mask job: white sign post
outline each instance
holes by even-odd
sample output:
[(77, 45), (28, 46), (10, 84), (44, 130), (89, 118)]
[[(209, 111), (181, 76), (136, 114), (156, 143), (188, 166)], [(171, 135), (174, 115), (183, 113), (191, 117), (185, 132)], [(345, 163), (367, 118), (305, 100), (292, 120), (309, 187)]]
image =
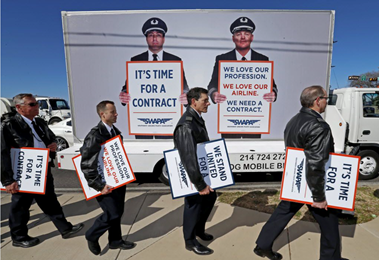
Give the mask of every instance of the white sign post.
[[(359, 169), (360, 157), (342, 154), (331, 153), (325, 168), (326, 173), (325, 178), (325, 194), (328, 207), (346, 210), (353, 211), (354, 207)], [(285, 166), (282, 183), (280, 199), (309, 204), (313, 204), (312, 195), (306, 181), (305, 157), (303, 149), (289, 148), (287, 150)]]
[[(102, 176), (102, 180), (107, 184), (111, 186), (115, 189), (122, 186), (127, 184), (136, 180), (120, 137), (121, 136), (117, 136), (102, 144), (98, 159), (98, 173)], [(101, 193), (89, 187), (80, 166), (81, 160), (81, 154), (73, 158), (73, 162), (79, 179), (84, 193), (87, 201), (89, 200), (102, 194)]]
[[(48, 169), (49, 149), (37, 148), (31, 148), (26, 147), (22, 148), (11, 148), (11, 155), (12, 169), (14, 174), (13, 178), (17, 181), (19, 188), (19, 192), (24, 193), (45, 194), (46, 181)], [(1, 185), (0, 189), (5, 191), (5, 187)]]
[(129, 135), (165, 135), (172, 136), (175, 126), (182, 114), (182, 107), (179, 98), (183, 90), (183, 78), (182, 61), (162, 61), (158, 62), (127, 62), (127, 92), (131, 95), (131, 100), (128, 105), (128, 113)]
[[(228, 154), (224, 140), (223, 138), (218, 140), (202, 143), (197, 145), (197, 152), (199, 167), (202, 175), (207, 185), (214, 189), (222, 188), (228, 186), (234, 185), (234, 181), (230, 165)], [(191, 182), (187, 173), (182, 163), (177, 149), (165, 151), (164, 152), (165, 159), (168, 172), (172, 195), (173, 199), (186, 196), (197, 194), (198, 192)]]
[(219, 92), (227, 97), (226, 101), (218, 105), (218, 133), (234, 133), (257, 134), (270, 134), (271, 103), (263, 100), (263, 95), (272, 91), (273, 77), (273, 61), (220, 61), (219, 72)]

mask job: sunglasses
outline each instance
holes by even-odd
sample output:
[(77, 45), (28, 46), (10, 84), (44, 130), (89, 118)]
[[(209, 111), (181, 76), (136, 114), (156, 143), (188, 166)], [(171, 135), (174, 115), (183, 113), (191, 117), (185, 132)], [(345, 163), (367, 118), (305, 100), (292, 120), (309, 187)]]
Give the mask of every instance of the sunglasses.
[(27, 105), (31, 107), (37, 106), (39, 104), (36, 102), (30, 102), (32, 103), (24, 104), (22, 105)]
[[(319, 97), (319, 99), (326, 99), (326, 101), (329, 101), (329, 97), (326, 97), (323, 96)], [(315, 99), (316, 101), (318, 98)]]

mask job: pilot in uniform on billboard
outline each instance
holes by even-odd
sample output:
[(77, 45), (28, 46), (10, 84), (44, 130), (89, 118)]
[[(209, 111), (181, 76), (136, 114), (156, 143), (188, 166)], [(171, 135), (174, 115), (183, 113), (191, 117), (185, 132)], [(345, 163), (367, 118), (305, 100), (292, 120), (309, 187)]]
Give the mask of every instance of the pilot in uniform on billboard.
[[(154, 17), (147, 20), (142, 27), (142, 31), (146, 38), (146, 41), (148, 46), (148, 50), (142, 53), (131, 58), (131, 61), (181, 61), (181, 58), (170, 53), (163, 51), (163, 47), (165, 40), (165, 35), (168, 30), (167, 26), (165, 22), (159, 18)], [(128, 104), (131, 99), (130, 95), (126, 91), (126, 85), (124, 85), (119, 95), (119, 98), (122, 105)], [(183, 72), (183, 92), (180, 97), (181, 104), (187, 104), (186, 92), (190, 89), (189, 88), (185, 77), (185, 73)], [(136, 135), (136, 139), (153, 139), (153, 136), (140, 135)], [(172, 139), (172, 136), (155, 136), (156, 139)]]
[[(222, 103), (226, 100), (226, 96), (218, 92), (218, 83), (219, 61), (228, 60), (258, 61), (269, 61), (268, 57), (253, 50), (250, 46), (254, 38), (253, 33), (255, 29), (255, 25), (252, 20), (247, 17), (240, 17), (233, 22), (230, 27), (230, 30), (232, 34), (232, 40), (235, 44), (235, 48), (231, 51), (217, 56), (215, 62), (214, 68), (210, 82), (208, 85), (209, 95), (211, 99), (214, 103)], [(262, 136), (259, 134), (222, 134), (222, 138), (259, 138)], [(268, 93), (264, 94), (263, 98), (268, 102), (272, 102), (276, 101), (277, 97), (277, 87), (273, 79), (273, 92)]]

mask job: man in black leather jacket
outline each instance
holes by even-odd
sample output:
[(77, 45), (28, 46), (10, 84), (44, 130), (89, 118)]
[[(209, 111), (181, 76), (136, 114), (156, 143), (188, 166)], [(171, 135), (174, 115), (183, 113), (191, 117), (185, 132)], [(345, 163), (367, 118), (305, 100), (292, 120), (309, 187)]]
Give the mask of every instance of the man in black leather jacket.
[(7, 192), (12, 194), (12, 199), (9, 220), (10, 231), (14, 246), (26, 248), (34, 246), (39, 243), (39, 239), (28, 236), (29, 209), (34, 199), (43, 212), (50, 218), (61, 234), (63, 238), (67, 238), (76, 233), (83, 228), (83, 224), (73, 225), (66, 220), (60, 204), (54, 191), (54, 185), (50, 167), (53, 164), (54, 156), (51, 156), (46, 180), (45, 195), (23, 193), (19, 193), (19, 187), (18, 183), (14, 178), (11, 159), (11, 148), (33, 147), (36, 148), (46, 148), (50, 149), (50, 155), (55, 154), (57, 146), (54, 133), (48, 127), (46, 123), (43, 119), (36, 117), (39, 112), (38, 103), (32, 94), (20, 94), (15, 96), (13, 100), (16, 107), (17, 113), (8, 116), (2, 121), (1, 130), (1, 181)]
[(108, 229), (109, 249), (130, 249), (134, 248), (136, 244), (122, 239), (121, 226), (121, 219), (124, 209), (126, 186), (122, 186), (116, 189), (105, 183), (103, 178), (98, 172), (98, 160), (101, 149), (101, 144), (121, 133), (113, 124), (117, 121), (117, 112), (113, 101), (101, 101), (97, 106), (97, 112), (101, 120), (89, 133), (85, 138), (84, 143), (80, 150), (82, 158), (81, 161), (81, 169), (90, 187), (102, 193), (102, 194), (96, 198), (104, 213), (96, 219), (94, 224), (86, 233), (86, 237), (89, 249), (94, 255), (100, 255), (101, 249), (98, 240)]
[(206, 184), (200, 171), (197, 156), (197, 144), (209, 141), (209, 139), (204, 120), (201, 116), (202, 113), (206, 113), (210, 103), (208, 97), (208, 90), (201, 88), (193, 88), (187, 94), (187, 100), (190, 105), (180, 119), (174, 132), (174, 142), (175, 146), (178, 150), (181, 160), (185, 169), (188, 174), (191, 181), (199, 192), (199, 194), (185, 197), (183, 228), (186, 249), (201, 255), (206, 255), (214, 252), (207, 247), (202, 245), (197, 241), (196, 236), (205, 241), (209, 241), (213, 239), (212, 235), (205, 233), (205, 226), (207, 219), (210, 214), (216, 199), (216, 193)]
[[(313, 196), (313, 204), (308, 206), (309, 210), (320, 226), (321, 232), (320, 260), (341, 260), (340, 249), (340, 239), (338, 225), (338, 210), (327, 208), (327, 202), (325, 196), (325, 165), (329, 158), (329, 153), (334, 152), (334, 143), (330, 127), (323, 119), (320, 114), (324, 112), (327, 104), (328, 99), (326, 91), (320, 86), (312, 86), (303, 90), (300, 98), (302, 106), (300, 112), (289, 121), (284, 132), (285, 142), (286, 147), (304, 148), (306, 160), (306, 179)], [(254, 251), (257, 255), (264, 257), (265, 256), (272, 260), (282, 259), (281, 254), (272, 251), (273, 242), (280, 234), (291, 219), (304, 204), (286, 201), (281, 201), (272, 215), (261, 231), (256, 242), (257, 245)]]

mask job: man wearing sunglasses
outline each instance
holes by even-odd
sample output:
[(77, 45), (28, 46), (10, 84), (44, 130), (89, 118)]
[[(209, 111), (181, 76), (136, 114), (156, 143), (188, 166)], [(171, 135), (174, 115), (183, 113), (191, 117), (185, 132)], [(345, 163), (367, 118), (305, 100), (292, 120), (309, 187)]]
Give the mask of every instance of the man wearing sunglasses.
[(24, 193), (19, 193), (19, 187), (17, 182), (14, 178), (11, 161), (11, 148), (31, 147), (36, 148), (46, 148), (50, 149), (50, 154), (55, 154), (57, 147), (54, 134), (48, 127), (46, 123), (43, 119), (36, 117), (39, 112), (39, 107), (37, 102), (32, 94), (19, 94), (13, 98), (17, 113), (13, 116), (11, 116), (2, 121), (1, 132), (1, 181), (6, 190), (6, 192), (12, 194), (12, 199), (9, 220), (10, 232), (13, 246), (27, 248), (39, 244), (39, 239), (28, 236), (29, 209), (34, 199), (43, 212), (48, 215), (64, 239), (68, 238), (82, 229), (84, 225), (82, 224), (73, 225), (66, 220), (61, 206), (54, 191), (53, 177), (49, 166), (54, 165), (52, 156), (51, 156), (47, 175), (45, 193), (44, 195)]

